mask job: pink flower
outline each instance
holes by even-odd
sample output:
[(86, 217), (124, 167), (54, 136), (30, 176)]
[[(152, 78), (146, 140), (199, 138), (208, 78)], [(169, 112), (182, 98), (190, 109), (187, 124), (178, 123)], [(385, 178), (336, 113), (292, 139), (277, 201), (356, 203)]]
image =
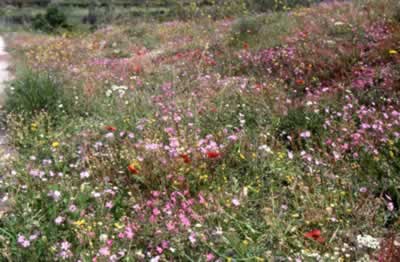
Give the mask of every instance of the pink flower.
[(173, 222), (168, 222), (166, 225), (168, 231), (175, 231), (176, 230), (175, 225), (175, 223)]
[(237, 198), (233, 198), (232, 200), (232, 204), (237, 207), (238, 206), (240, 206), (240, 202)]
[(189, 220), (185, 214), (181, 213), (180, 215), (179, 213), (179, 218), (181, 222), (185, 227), (189, 227), (191, 224), (190, 220)]
[(197, 240), (196, 238), (196, 234), (192, 232), (189, 236), (189, 241), (193, 244), (195, 244)]
[(59, 225), (63, 223), (65, 219), (64, 217), (60, 216), (59, 216), (53, 221), (58, 225)]
[(71, 245), (68, 241), (63, 241), (60, 246), (62, 250), (66, 250), (65, 251), (70, 249)]
[(210, 253), (209, 252), (206, 256), (206, 261), (209, 262), (213, 261), (215, 258), (214, 254)]
[(152, 211), (153, 215), (156, 216), (157, 216), (161, 213), (159, 209), (158, 208), (154, 208)]
[(388, 202), (387, 207), (388, 210), (392, 212), (394, 210), (394, 206), (393, 202)]
[(228, 135), (228, 140), (233, 141), (237, 141), (238, 140), (238, 136), (234, 135), (230, 135), (229, 137)]
[(132, 228), (133, 227), (128, 226), (130, 227), (126, 227), (125, 230), (124, 235), (127, 239), (132, 240), (134, 236), (134, 232)]
[(104, 247), (100, 248), (99, 253), (101, 256), (109, 256), (111, 253), (109, 247), (105, 246), (107, 247)]
[(113, 205), (112, 201), (108, 201), (107, 203), (106, 201), (105, 207), (109, 209), (110, 209), (114, 206)]
[(70, 212), (74, 212), (78, 209), (77, 208), (76, 206), (72, 204), (72, 206), (71, 204), (68, 209)]
[(162, 254), (164, 250), (163, 249), (163, 248), (159, 246), (158, 245), (156, 249), (159, 254)]
[(18, 235), (18, 237), (17, 241), (22, 247), (26, 248), (30, 246), (30, 241), (26, 239), (23, 235)]

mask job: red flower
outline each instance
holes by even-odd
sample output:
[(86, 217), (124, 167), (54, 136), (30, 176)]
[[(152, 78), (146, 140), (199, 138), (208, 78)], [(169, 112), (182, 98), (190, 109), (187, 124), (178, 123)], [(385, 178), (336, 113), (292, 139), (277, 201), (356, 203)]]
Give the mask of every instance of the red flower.
[(118, 129), (112, 126), (106, 126), (105, 129), (111, 132), (114, 132)]
[(142, 68), (141, 65), (135, 65), (133, 68), (134, 72), (137, 74), (142, 72)]
[(191, 158), (186, 154), (182, 154), (179, 156), (183, 159), (184, 163), (188, 164), (191, 163)]
[(134, 164), (131, 164), (128, 166), (128, 170), (133, 174), (137, 175), (139, 172), (139, 171)]
[(249, 50), (249, 45), (246, 41), (243, 45), (243, 48), (247, 50), (248, 48)]
[(262, 89), (263, 85), (261, 83), (257, 83), (256, 82), (255, 87), (257, 90)]
[(208, 151), (207, 153), (207, 157), (210, 159), (214, 159), (219, 158), (221, 154), (219, 152), (215, 151)]
[(305, 83), (306, 82), (302, 79), (297, 79), (296, 82), (297, 85), (304, 85)]
[(304, 234), (304, 237), (310, 239), (311, 239), (320, 243), (322, 243), (326, 240), (321, 236), (321, 231), (319, 229), (315, 229), (313, 230), (308, 232)]

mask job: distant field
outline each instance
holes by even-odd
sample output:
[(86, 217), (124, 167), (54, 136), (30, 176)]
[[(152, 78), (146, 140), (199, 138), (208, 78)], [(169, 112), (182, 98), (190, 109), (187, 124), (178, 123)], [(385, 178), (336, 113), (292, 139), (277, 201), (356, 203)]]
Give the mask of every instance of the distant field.
[[(37, 6), (19, 8), (11, 6), (0, 8), (0, 23), (7, 24), (29, 24), (37, 14), (45, 14), (46, 8)], [(138, 18), (151, 17), (167, 17), (171, 9), (164, 7), (151, 7), (137, 6), (125, 7), (118, 5), (113, 7), (112, 14), (115, 18), (122, 17)], [(60, 5), (61, 10), (67, 15), (68, 21), (71, 25), (77, 25), (82, 24), (83, 20), (88, 14), (88, 8), (83, 6), (83, 4), (79, 5), (70, 4), (68, 5)], [(105, 14), (110, 15), (106, 7), (102, 6), (97, 6), (96, 11), (100, 16)]]

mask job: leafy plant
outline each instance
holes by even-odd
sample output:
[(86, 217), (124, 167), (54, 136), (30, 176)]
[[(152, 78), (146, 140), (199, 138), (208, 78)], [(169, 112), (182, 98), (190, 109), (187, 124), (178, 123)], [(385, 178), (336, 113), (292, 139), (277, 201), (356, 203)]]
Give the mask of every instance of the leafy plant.
[(21, 113), (31, 115), (41, 111), (46, 111), (52, 114), (55, 114), (68, 111), (69, 109), (70, 102), (60, 81), (54, 77), (46, 73), (39, 73), (29, 70), (24, 70), (11, 84), (11, 86), (8, 91), (8, 96), (6, 102), (6, 108), (8, 112)]
[(66, 15), (57, 7), (56, 6), (52, 6), (48, 8), (47, 8), (46, 12), (43, 16), (43, 14), (39, 14), (33, 18), (33, 29), (38, 30), (46, 32), (53, 32), (61, 28), (66, 28), (68, 27)]

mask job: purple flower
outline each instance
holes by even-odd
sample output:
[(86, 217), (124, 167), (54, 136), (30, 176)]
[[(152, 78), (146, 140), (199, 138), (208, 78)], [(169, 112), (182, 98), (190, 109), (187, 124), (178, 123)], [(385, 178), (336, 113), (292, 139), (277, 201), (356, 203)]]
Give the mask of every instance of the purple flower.
[(80, 173), (80, 177), (81, 179), (88, 178), (89, 178), (90, 174), (88, 171), (84, 171)]
[(100, 248), (99, 253), (101, 256), (110, 256), (111, 253), (109, 247), (105, 246), (107, 247), (104, 247)]
[(25, 238), (25, 236), (24, 236), (20, 234), (19, 233), (17, 241), (19, 245), (20, 244), (22, 247), (26, 248), (30, 246), (30, 241)]
[(58, 225), (59, 225), (63, 223), (65, 219), (64, 217), (60, 216), (59, 216), (53, 221)]
[(75, 212), (77, 209), (76, 205), (72, 204), (71, 204), (68, 209), (70, 212)]
[(230, 135), (229, 137), (228, 135), (228, 140), (231, 141), (237, 141), (238, 140), (238, 136), (236, 135)]

